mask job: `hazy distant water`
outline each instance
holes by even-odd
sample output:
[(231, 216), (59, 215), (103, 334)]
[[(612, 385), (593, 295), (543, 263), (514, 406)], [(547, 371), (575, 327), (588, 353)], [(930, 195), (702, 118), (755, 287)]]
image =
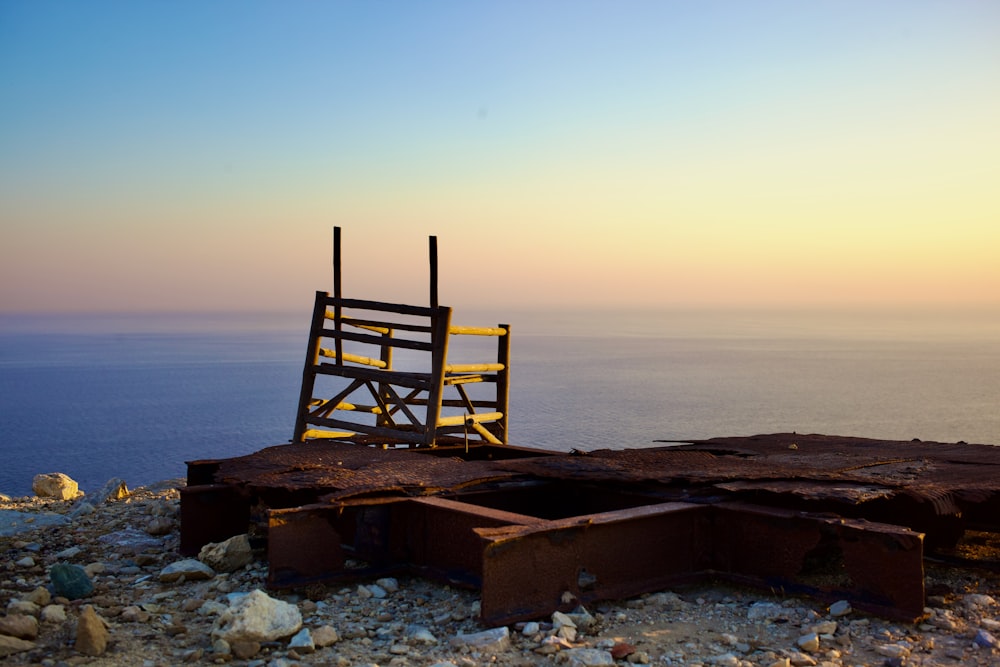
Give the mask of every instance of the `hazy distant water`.
[[(790, 431), (888, 438), (1000, 443), (1000, 317), (996, 314), (849, 314), (660, 312), (611, 315), (605, 313), (465, 315), (458, 311), (455, 323), (485, 325), (503, 321), (513, 324), (512, 351), (511, 438), (513, 443), (561, 450), (650, 446), (655, 441)], [(135, 486), (185, 474), (185, 460), (240, 455), (291, 438), (309, 316), (108, 318), (0, 317), (0, 492), (27, 495), (34, 473), (64, 471), (90, 491), (115, 475)]]

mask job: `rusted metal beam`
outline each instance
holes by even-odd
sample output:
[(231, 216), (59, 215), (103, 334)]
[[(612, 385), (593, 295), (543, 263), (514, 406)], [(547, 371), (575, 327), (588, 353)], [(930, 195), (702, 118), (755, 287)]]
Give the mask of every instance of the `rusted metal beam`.
[(840, 599), (849, 599), (853, 607), (885, 617), (912, 622), (924, 614), (923, 535), (904, 527), (836, 517), (820, 516), (789, 510), (730, 502), (711, 505), (712, 535), (711, 559), (706, 569), (730, 580), (762, 588), (806, 595), (830, 602)]
[(707, 506), (684, 503), (666, 503), (528, 525), (476, 529), (483, 542), (482, 559), (481, 613), (484, 623), (494, 625), (535, 618), (573, 604), (570, 600), (587, 603), (595, 600), (620, 598), (660, 589), (698, 577), (702, 555), (699, 551), (708, 546)]

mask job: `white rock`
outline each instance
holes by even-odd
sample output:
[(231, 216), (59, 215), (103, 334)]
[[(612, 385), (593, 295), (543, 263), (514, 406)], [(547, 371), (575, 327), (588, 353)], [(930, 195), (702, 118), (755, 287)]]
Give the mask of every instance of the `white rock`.
[(819, 635), (832, 635), (836, 633), (838, 626), (837, 622), (833, 621), (826, 621), (815, 625), (811, 628), (813, 632)]
[(501, 627), (470, 634), (460, 634), (454, 637), (450, 640), (450, 644), (455, 647), (465, 646), (479, 650), (483, 652), (491, 652), (495, 653), (504, 651), (510, 646), (509, 631), (505, 625)]
[(300, 630), (303, 622), (298, 608), (286, 602), (272, 598), (261, 590), (257, 589), (232, 603), (228, 609), (217, 619), (212, 632), (213, 636), (224, 639), (231, 643), (237, 640), (265, 642), (291, 636)]
[(386, 597), (388, 593), (385, 589), (380, 586), (376, 584), (368, 584), (367, 588), (371, 594), (371, 596), (377, 599), (382, 599)]
[(83, 552), (81, 548), (77, 546), (73, 546), (63, 550), (55, 554), (56, 558), (59, 560), (69, 560), (76, 557)]
[(35, 563), (34, 559), (30, 556), (26, 556), (22, 558), (15, 562), (16, 565), (27, 568), (34, 567)]
[(610, 651), (588, 648), (574, 648), (562, 652), (561, 655), (565, 657), (570, 667), (603, 667), (616, 665)]
[(910, 648), (905, 645), (896, 643), (894, 644), (886, 644), (875, 646), (875, 652), (891, 659), (899, 659), (907, 657), (910, 653)]
[(727, 653), (711, 657), (707, 660), (712, 664), (717, 665), (720, 667), (739, 667), (740, 661), (736, 655), (732, 653)]
[(245, 566), (254, 560), (248, 535), (242, 534), (230, 538), (220, 543), (210, 543), (203, 546), (198, 555), (198, 560), (207, 565), (217, 572), (232, 572)]
[(437, 638), (425, 627), (418, 625), (408, 625), (405, 631), (405, 635), (407, 639), (429, 645), (438, 643)]
[(78, 483), (63, 473), (46, 473), (37, 475), (33, 478), (32, 489), (36, 496), (43, 498), (54, 498), (62, 500), (70, 500), (75, 498), (80, 495)]
[(375, 583), (388, 593), (395, 593), (399, 591), (399, 583), (395, 578), (388, 577), (377, 579)]
[(540, 631), (540, 626), (538, 622), (533, 621), (525, 623), (525, 624), (522, 630), (522, 634), (529, 637), (539, 633)]
[(299, 653), (311, 653), (315, 651), (316, 646), (308, 628), (303, 628), (290, 639), (288, 647), (295, 650)]
[(819, 649), (820, 643), (819, 636), (813, 632), (802, 636), (796, 642), (797, 646), (803, 650), (810, 653), (816, 653)]
[(54, 604), (50, 604), (41, 609), (41, 620), (45, 622), (58, 623), (63, 623), (66, 619), (65, 607), (62, 605)]
[(554, 629), (558, 629), (565, 626), (575, 628), (577, 627), (575, 623), (567, 614), (557, 611), (552, 614), (551, 620)]
[(185, 559), (173, 563), (162, 569), (159, 575), (159, 581), (168, 583), (178, 581), (182, 576), (188, 581), (210, 579), (214, 577), (215, 573), (211, 568), (195, 559)]

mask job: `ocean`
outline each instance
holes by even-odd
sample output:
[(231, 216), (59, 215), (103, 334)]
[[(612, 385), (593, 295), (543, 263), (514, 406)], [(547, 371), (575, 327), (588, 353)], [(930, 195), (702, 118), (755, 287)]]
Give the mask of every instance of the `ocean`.
[[(510, 440), (514, 444), (557, 450), (641, 447), (708, 437), (781, 432), (818, 433), (892, 439), (1000, 444), (1000, 312), (754, 311), (545, 312), (481, 313), (466, 317), (457, 309), (453, 323), (487, 326), (502, 322), (512, 324)], [(29, 495), (35, 473), (66, 472), (87, 492), (118, 476), (132, 487), (185, 475), (185, 461), (241, 455), (290, 440), (306, 344), (309, 313), (254, 315), (1, 315), (0, 329), (0, 493)]]

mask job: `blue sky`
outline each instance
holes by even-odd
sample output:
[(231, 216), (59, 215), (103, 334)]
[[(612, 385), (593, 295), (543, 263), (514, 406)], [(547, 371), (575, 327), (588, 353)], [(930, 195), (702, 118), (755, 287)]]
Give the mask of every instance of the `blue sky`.
[[(998, 304), (1000, 271), (992, 255), (1000, 240), (1000, 203), (996, 185), (1000, 127), (1000, 5), (989, 2), (441, 2), (271, 3), (257, 2), (41, 2), (0, 4), (0, 222), (0, 311), (45, 310), (73, 286), (73, 307), (91, 310), (142, 310), (152, 301), (171, 309), (298, 309), (329, 283), (330, 227), (344, 227), (348, 280), (360, 296), (404, 301), (422, 298), (426, 235), (440, 236), (443, 299), (459, 304), (487, 298), (524, 305), (582, 305), (597, 297), (631, 306), (856, 304)], [(397, 270), (369, 271), (376, 259)]]

